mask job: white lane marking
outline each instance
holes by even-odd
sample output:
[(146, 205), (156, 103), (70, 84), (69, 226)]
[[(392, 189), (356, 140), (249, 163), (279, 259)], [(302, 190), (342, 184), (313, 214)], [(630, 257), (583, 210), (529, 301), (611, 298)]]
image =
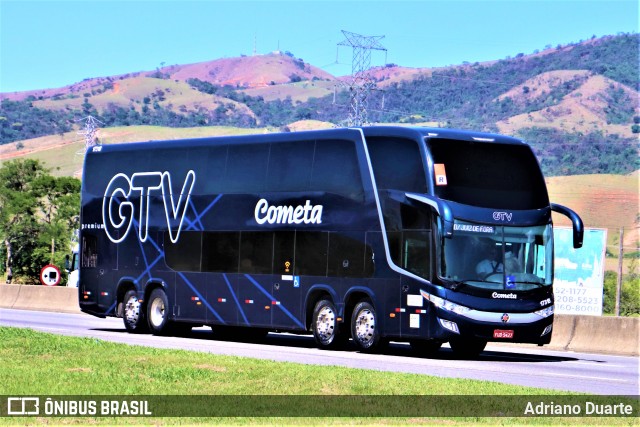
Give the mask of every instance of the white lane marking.
[(635, 381), (631, 381), (622, 379), (615, 379), (607, 377), (586, 376), (580, 375), (570, 375), (554, 373), (545, 373), (546, 376), (552, 376), (564, 378), (569, 378), (576, 379), (595, 380), (611, 382), (627, 383), (631, 384)]

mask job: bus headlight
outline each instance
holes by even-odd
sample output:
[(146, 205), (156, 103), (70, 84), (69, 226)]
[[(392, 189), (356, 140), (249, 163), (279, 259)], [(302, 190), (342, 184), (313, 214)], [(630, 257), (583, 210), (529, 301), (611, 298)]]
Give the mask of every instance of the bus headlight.
[(457, 324), (455, 322), (439, 318), (438, 319), (438, 320), (442, 327), (448, 330), (457, 334), (460, 334)]
[(424, 298), (432, 302), (435, 306), (443, 309), (460, 315), (464, 315), (471, 310), (470, 308), (460, 305), (428, 293), (422, 290), (421, 289), (421, 293)]
[(537, 315), (543, 318), (546, 318), (554, 314), (554, 305), (552, 305), (546, 308), (533, 312)]

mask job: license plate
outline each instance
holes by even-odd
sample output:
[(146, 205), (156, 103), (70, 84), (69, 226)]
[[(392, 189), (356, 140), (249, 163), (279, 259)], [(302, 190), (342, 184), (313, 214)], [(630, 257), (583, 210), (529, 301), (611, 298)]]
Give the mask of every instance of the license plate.
[(494, 329), (493, 337), (497, 339), (512, 339), (514, 335), (514, 330), (502, 330), (496, 329), (495, 331)]

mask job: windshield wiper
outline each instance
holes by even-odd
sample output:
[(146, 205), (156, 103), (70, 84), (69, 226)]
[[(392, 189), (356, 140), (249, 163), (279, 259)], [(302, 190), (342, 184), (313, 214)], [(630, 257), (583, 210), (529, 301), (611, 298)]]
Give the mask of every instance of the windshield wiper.
[[(453, 291), (457, 291), (473, 282), (480, 283), (487, 283), (495, 285), (500, 285), (501, 283), (499, 282), (483, 280), (484, 279), (465, 279), (467, 280), (455, 281), (451, 281), (448, 283), (451, 290)], [(534, 285), (538, 287), (545, 287), (544, 283), (529, 281), (516, 281), (515, 284), (529, 284)]]
[[(471, 282), (484, 282), (486, 281), (481, 280), (471, 279), (465, 279), (467, 280), (457, 281), (451, 281), (450, 284), (450, 288), (451, 290), (456, 291), (463, 287), (467, 286)], [(495, 283), (493, 282), (486, 282), (488, 283)]]
[(543, 283), (531, 281), (521, 281), (519, 280), (514, 283), (519, 284), (530, 284), (535, 285), (538, 287), (543, 287), (546, 285)]

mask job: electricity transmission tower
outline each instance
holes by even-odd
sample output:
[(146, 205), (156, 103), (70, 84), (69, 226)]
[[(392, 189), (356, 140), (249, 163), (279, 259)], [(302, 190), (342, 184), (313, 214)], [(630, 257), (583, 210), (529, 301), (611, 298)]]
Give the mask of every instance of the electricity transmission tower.
[(387, 49), (382, 46), (378, 41), (385, 36), (365, 36), (342, 30), (346, 39), (338, 44), (338, 46), (351, 46), (353, 50), (352, 61), (352, 72), (351, 79), (348, 85), (350, 96), (350, 110), (348, 122), (349, 126), (360, 126), (368, 124), (367, 107), (367, 97), (375, 85), (369, 72), (371, 60), (371, 50), (380, 50), (385, 52), (385, 64)]
[(105, 124), (90, 115), (86, 117), (76, 121), (85, 121), (84, 129), (78, 131), (78, 135), (84, 136), (85, 140), (85, 149), (96, 145), (96, 135), (98, 128), (98, 123)]

